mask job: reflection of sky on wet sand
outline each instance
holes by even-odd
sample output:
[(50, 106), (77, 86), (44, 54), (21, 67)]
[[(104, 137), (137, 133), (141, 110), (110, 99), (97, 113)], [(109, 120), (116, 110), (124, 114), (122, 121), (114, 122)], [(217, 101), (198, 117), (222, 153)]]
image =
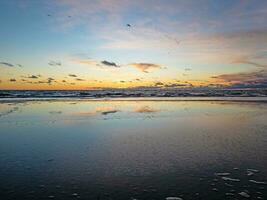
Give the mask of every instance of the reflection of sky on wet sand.
[[(148, 177), (152, 179), (161, 175), (166, 176), (173, 174), (183, 176), (188, 173), (213, 174), (218, 171), (225, 171), (235, 168), (255, 168), (261, 170), (261, 176), (258, 180), (267, 179), (267, 172), (265, 168), (267, 164), (267, 142), (266, 138), (267, 104), (262, 103), (202, 102), (128, 101), (83, 101), (75, 103), (55, 101), (56, 102), (34, 102), (20, 103), (13, 105), (2, 103), (0, 109), (1, 114), (16, 107), (19, 112), (11, 112), (0, 117), (0, 148), (1, 152), (0, 161), (1, 178), (5, 180), (8, 176), (10, 184), (20, 175), (20, 181), (25, 179), (26, 174), (33, 176), (38, 174), (38, 178), (33, 178), (33, 182), (41, 180), (51, 179), (56, 182), (76, 180), (76, 182), (89, 182), (95, 179), (100, 180), (106, 180), (112, 184), (119, 176), (121, 181), (129, 180), (129, 177)], [(54, 159), (51, 163), (46, 160)]]

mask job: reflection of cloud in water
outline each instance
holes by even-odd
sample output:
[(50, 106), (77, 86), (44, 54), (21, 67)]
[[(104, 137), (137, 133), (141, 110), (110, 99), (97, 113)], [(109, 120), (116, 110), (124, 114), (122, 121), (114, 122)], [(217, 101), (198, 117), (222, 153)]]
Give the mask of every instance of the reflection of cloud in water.
[(106, 115), (111, 114), (118, 112), (118, 110), (112, 110), (108, 111), (104, 111), (103, 110), (102, 115)]
[(89, 112), (84, 112), (76, 113), (73, 115), (78, 116), (88, 116), (92, 117), (90, 116), (105, 115), (113, 114), (116, 113), (121, 111), (110, 107), (98, 107), (94, 110)]
[(154, 109), (148, 106), (143, 106), (141, 107), (140, 107), (134, 110), (135, 113), (152, 113), (159, 112), (159, 110)]
[(62, 111), (50, 111), (49, 114), (54, 114), (52, 115), (58, 114), (62, 114)]

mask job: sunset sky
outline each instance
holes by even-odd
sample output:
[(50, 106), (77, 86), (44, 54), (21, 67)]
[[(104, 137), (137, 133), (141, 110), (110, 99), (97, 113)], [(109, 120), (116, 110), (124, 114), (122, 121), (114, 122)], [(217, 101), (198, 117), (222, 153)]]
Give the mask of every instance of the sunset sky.
[(141, 87), (158, 88), (188, 88), (204, 86), (215, 88), (228, 86), (236, 88), (267, 88), (267, 0), (128, 0), (0, 0), (0, 89), (85, 89)]

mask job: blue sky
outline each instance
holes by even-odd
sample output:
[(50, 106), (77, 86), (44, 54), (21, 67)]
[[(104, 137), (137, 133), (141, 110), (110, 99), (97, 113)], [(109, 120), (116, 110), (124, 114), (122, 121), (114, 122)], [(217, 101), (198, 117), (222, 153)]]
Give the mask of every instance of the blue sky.
[[(249, 87), (265, 87), (267, 82), (267, 5), (267, 1), (231, 0), (224, 1), (214, 0), (138, 0), (134, 1), (126, 0), (94, 0), (90, 1), (82, 0), (53, 0), (49, 1), (33, 0), (2, 0), (0, 4), (0, 22), (1, 26), (0, 37), (0, 89), (82, 89), (116, 87), (155, 87), (157, 82), (161, 82), (161, 87), (179, 87), (183, 84), (187, 87), (239, 85)], [(75, 77), (69, 75), (74, 73)]]

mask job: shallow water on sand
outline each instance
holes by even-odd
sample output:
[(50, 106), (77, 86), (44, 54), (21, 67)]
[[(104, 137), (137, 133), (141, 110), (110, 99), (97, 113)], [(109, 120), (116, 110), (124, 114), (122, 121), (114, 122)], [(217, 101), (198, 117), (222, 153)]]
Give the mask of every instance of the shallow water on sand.
[(0, 189), (1, 199), (141, 199), (165, 199), (169, 197), (179, 197), (183, 199), (267, 199), (267, 103), (262, 102), (200, 101), (145, 101), (103, 100), (93, 101), (89, 100), (29, 101), (13, 101), (0, 102)]

